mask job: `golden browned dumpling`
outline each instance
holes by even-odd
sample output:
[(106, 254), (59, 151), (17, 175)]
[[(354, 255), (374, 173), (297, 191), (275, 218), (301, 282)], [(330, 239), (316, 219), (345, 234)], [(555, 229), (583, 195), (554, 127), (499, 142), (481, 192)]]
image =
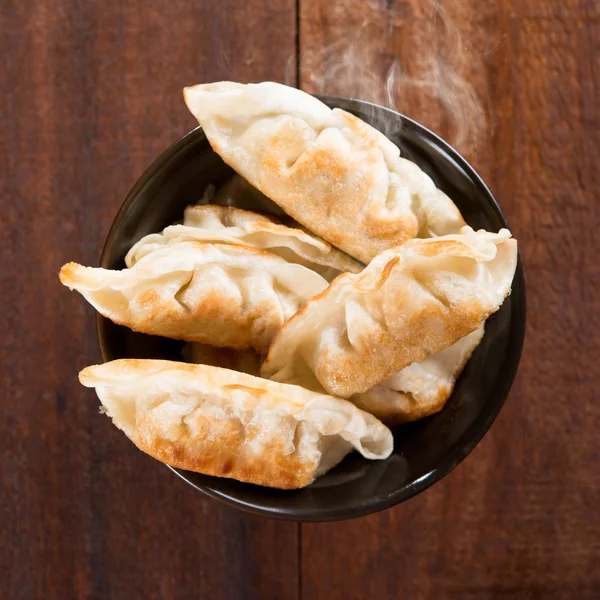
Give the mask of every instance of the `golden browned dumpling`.
[(355, 449), (369, 459), (386, 459), (394, 448), (391, 432), (377, 419), (344, 400), (312, 392), (296, 386), (281, 384), (216, 367), (157, 360), (131, 360), (118, 360), (84, 369), (79, 375), (82, 385), (95, 388), (107, 415), (142, 451), (171, 466), (211, 475), (226, 477), (261, 485), (285, 489), (304, 487), (336, 465), (345, 455)]
[(461, 234), (428, 239), (413, 239), (394, 249), (383, 252), (358, 275), (344, 274), (333, 281), (325, 292), (309, 301), (283, 326), (274, 339), (261, 370), (263, 376), (277, 381), (300, 384), (313, 390), (318, 384), (330, 394), (345, 397), (365, 392), (406, 367), (446, 348), (480, 327), (485, 319), (498, 309), (509, 292), (517, 263), (517, 243), (506, 229), (494, 234), (465, 227)]
[(339, 109), (331, 109), (315, 98), (299, 90), (271, 82), (244, 85), (230, 81), (186, 87), (184, 94), (187, 106), (200, 123), (212, 147), (229, 165), (297, 221), (330, 243), (365, 263), (384, 250), (394, 247), (411, 238), (456, 233), (465, 224), (456, 206), (415, 163), (400, 157), (400, 150), (380, 132), (351, 114)]
[(278, 328), (310, 298), (326, 289), (327, 281), (312, 270), (297, 264), (292, 264), (273, 254), (248, 247), (194, 242), (177, 242), (155, 250), (143, 257), (130, 269), (115, 271), (69, 263), (61, 269), (60, 279), (63, 284), (81, 293), (101, 314), (117, 323), (143, 333), (239, 349), (252, 348), (264, 353)]
[(369, 412), (389, 425), (418, 420), (441, 410), (449, 399), (457, 379), (473, 352), (483, 337), (484, 325), (440, 352), (431, 355), (421, 362), (411, 364), (386, 380), (363, 393), (353, 395), (348, 399), (360, 408)]

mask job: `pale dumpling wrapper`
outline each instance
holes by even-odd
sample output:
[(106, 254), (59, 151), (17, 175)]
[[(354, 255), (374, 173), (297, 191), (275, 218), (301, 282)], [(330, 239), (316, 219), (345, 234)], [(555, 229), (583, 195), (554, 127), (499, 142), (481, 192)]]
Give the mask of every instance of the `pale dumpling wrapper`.
[(318, 237), (309, 234), (300, 229), (288, 227), (265, 215), (229, 206), (210, 205), (191, 205), (185, 209), (183, 223), (167, 227), (160, 233), (147, 235), (135, 244), (128, 253), (125, 260), (128, 267), (132, 267), (139, 259), (161, 247), (184, 241), (198, 241), (224, 243), (266, 250), (283, 258), (289, 262), (302, 265), (312, 269), (330, 281), (343, 272), (360, 272), (363, 267), (359, 262), (346, 255)]
[(456, 206), (415, 163), (400, 157), (400, 150), (380, 132), (351, 114), (339, 109), (331, 109), (309, 94), (281, 84), (269, 82), (245, 85), (231, 82), (222, 82), (189, 87), (184, 90), (186, 104), (201, 125), (212, 147), (229, 165), (297, 221), (330, 243), (365, 263), (381, 252), (412, 238), (455, 233), (465, 224)]
[(392, 425), (417, 420), (433, 414), (441, 410), (452, 394), (456, 380), (484, 335), (484, 324), (478, 329), (441, 351), (431, 355), (422, 361), (411, 364), (394, 375), (363, 393), (353, 395), (348, 399), (358, 407), (369, 412), (388, 425)]
[(278, 381), (298, 384), (313, 389), (319, 385), (332, 395), (346, 397), (365, 392), (406, 367), (446, 348), (480, 327), (486, 318), (498, 309), (510, 291), (517, 261), (517, 243), (506, 229), (494, 234), (465, 227), (460, 234), (428, 239), (415, 239), (379, 255), (358, 275), (344, 274), (332, 282), (325, 292), (309, 301), (283, 326), (274, 339), (261, 370), (262, 376)]
[(61, 269), (60, 278), (63, 284), (78, 291), (103, 315), (116, 323), (142, 333), (241, 349), (253, 347), (259, 352), (264, 352), (276, 332), (306, 301), (326, 288), (327, 281), (312, 270), (297, 264), (292, 264), (273, 254), (248, 247), (194, 242), (178, 242), (159, 248), (140, 259), (131, 269), (115, 271), (69, 263)]
[(79, 376), (82, 385), (95, 388), (106, 413), (140, 450), (173, 467), (283, 489), (304, 487), (336, 465), (349, 452), (356, 450), (369, 459), (387, 459), (393, 448), (393, 438), (390, 430), (374, 417), (344, 400), (216, 367), (157, 360), (122, 359), (84, 369)]

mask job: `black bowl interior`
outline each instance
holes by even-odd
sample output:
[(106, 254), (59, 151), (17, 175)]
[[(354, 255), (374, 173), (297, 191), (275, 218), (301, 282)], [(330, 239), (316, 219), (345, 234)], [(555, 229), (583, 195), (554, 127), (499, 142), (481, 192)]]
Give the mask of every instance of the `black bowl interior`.
[[(465, 368), (448, 403), (440, 413), (415, 423), (404, 425), (394, 430), (395, 448), (391, 457), (384, 461), (368, 461), (353, 453), (336, 468), (303, 490), (281, 491), (175, 469), (178, 475), (206, 494), (248, 511), (274, 517), (315, 521), (355, 517), (377, 511), (407, 499), (439, 480), (461, 461), (481, 439), (497, 415), (509, 391), (517, 369), (524, 337), (525, 313), (525, 295), (523, 273), (519, 263), (511, 295), (488, 321), (484, 338)], [(132, 245), (144, 235), (158, 231), (182, 217), (185, 206), (198, 201), (209, 184), (220, 185), (234, 173), (212, 150), (201, 129), (197, 128), (169, 148), (146, 172), (131, 192), (117, 216), (108, 237), (101, 260), (102, 267), (116, 269), (124, 268), (124, 256)], [(417, 163), (456, 203), (469, 225), (476, 229), (498, 230), (507, 224), (491, 193), (470, 165), (444, 141), (419, 124), (393, 111), (361, 101), (322, 95), (326, 103), (353, 113), (382, 131), (399, 146), (403, 155)], [(130, 357), (180, 359), (181, 342), (136, 333), (98, 317), (98, 333), (104, 361)]]

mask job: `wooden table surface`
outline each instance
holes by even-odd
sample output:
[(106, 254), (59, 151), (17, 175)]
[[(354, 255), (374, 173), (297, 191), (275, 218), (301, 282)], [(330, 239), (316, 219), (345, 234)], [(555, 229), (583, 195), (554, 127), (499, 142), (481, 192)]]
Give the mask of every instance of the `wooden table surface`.
[[(593, 0), (459, 0), (452, 2), (381, 0), (6, 0), (0, 3), (1, 126), (0, 263), (0, 598), (187, 599), (445, 599), (600, 599), (600, 284), (598, 249), (600, 166), (600, 4)], [(472, 455), (444, 480), (408, 502), (380, 514), (342, 523), (301, 525), (252, 517), (204, 497), (139, 451), (98, 412), (95, 396), (77, 383), (77, 371), (100, 360), (92, 308), (58, 284), (57, 270), (69, 260), (95, 265), (110, 224), (130, 187), (159, 153), (195, 125), (181, 98), (184, 85), (223, 79), (246, 81), (276, 80), (311, 91), (330, 91), (388, 103), (436, 130), (463, 151), (494, 190), (520, 244), (528, 290), (528, 327), (523, 359), (512, 393), (494, 426)]]

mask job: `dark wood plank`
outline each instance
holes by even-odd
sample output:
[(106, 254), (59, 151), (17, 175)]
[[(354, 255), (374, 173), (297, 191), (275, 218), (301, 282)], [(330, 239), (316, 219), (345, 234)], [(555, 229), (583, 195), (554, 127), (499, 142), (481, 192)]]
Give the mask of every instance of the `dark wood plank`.
[(126, 2), (82, 2), (74, 0), (3, 1), (0, 26), (2, 128), (0, 132), (3, 172), (0, 182), (0, 274), (0, 346), (2, 417), (0, 421), (0, 598), (123, 598), (295, 598), (297, 594), (297, 525), (253, 518), (206, 498), (137, 450), (98, 411), (98, 399), (77, 383), (77, 371), (99, 361), (93, 310), (57, 282), (58, 268), (69, 260), (96, 265), (109, 226), (127, 192), (155, 156), (196, 124), (184, 106), (180, 89), (185, 85), (218, 79), (249, 80), (273, 79), (295, 83), (293, 57), (296, 21), (294, 0), (199, 2), (192, 0), (141, 0)]
[(492, 41), (471, 22), (471, 7), (462, 0), (442, 9), (442, 3), (393, 0), (363, 3), (341, 0), (331, 3), (321, 0), (304, 0), (301, 4), (301, 88), (311, 92), (324, 92), (356, 97), (392, 107), (427, 125), (463, 151), (475, 150), (484, 140), (486, 136), (485, 110), (487, 97), (483, 88), (486, 83), (483, 62), (473, 48), (488, 52), (501, 41), (501, 35)]
[[(477, 166), (495, 191), (520, 243), (528, 289), (528, 332), (520, 373), (507, 404), (488, 435), (468, 459), (446, 479), (410, 502), (378, 515), (346, 523), (302, 526), (302, 598), (362, 598), (575, 599), (600, 597), (600, 456), (597, 439), (600, 422), (598, 401), (600, 333), (600, 274), (594, 237), (599, 225), (600, 171), (595, 164), (600, 153), (599, 72), (600, 12), (596, 2), (468, 1), (435, 4), (412, 1), (354, 3), (349, 0), (303, 0), (301, 14), (301, 83), (307, 90), (330, 91), (386, 99), (383, 90), (355, 79), (366, 74), (378, 80), (395, 58), (411, 76), (392, 96), (397, 107), (453, 140), (458, 124), (448, 92), (469, 90), (458, 80), (457, 88), (445, 87), (449, 74), (440, 74), (441, 80), (425, 80), (422, 64), (450, 65), (455, 73), (467, 79), (488, 111), (486, 131), (473, 130), (471, 119), (458, 145)], [(352, 70), (338, 69), (334, 63), (342, 56), (357, 58)], [(438, 30), (431, 20), (432, 9), (444, 5), (446, 14), (437, 13)], [(458, 49), (454, 54), (444, 55), (443, 47)], [(455, 34), (463, 36), (459, 52)], [(357, 52), (348, 45), (351, 39), (357, 43)]]

